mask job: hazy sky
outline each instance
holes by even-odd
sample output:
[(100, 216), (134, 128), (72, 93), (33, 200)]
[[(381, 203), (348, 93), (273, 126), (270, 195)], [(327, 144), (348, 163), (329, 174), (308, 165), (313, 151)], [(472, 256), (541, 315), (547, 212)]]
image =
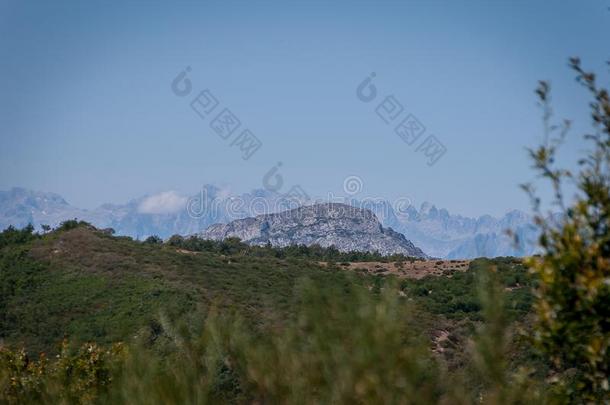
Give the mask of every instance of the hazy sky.
[[(558, 116), (574, 119), (576, 128), (562, 155), (570, 162), (583, 147), (578, 130), (588, 127), (587, 95), (575, 82), (566, 59), (577, 54), (588, 68), (603, 72), (610, 53), (610, 0), (552, 1), (457, 1), (209, 2), (116, 2), (29, 2), (0, 0), (0, 190), (18, 186), (59, 193), (76, 206), (93, 207), (105, 202), (121, 203), (144, 194), (172, 190), (192, 194), (208, 182), (240, 192), (262, 187), (262, 178), (278, 162), (282, 162), (283, 192), (298, 183), (313, 197), (342, 192), (345, 177), (358, 175), (364, 187), (358, 196), (409, 197), (417, 204), (427, 200), (461, 215), (500, 214), (511, 208), (528, 208), (527, 200), (517, 185), (532, 178), (524, 148), (541, 140), (541, 120), (533, 92), (539, 79), (550, 79), (554, 90), (554, 105)], [(395, 126), (410, 113), (425, 126), (426, 132), (410, 146), (394, 132)], [(210, 127), (211, 120), (227, 107), (242, 124), (226, 141)], [(446, 152), (432, 167), (418, 146), (432, 134), (446, 147)], [(205, 88), (220, 102), (203, 120), (189, 103)], [(247, 128), (262, 142), (262, 147), (246, 161), (235, 140)], [(405, 108), (401, 114), (387, 125), (375, 110), (390, 94)], [(356, 96), (356, 87), (373, 71), (377, 97), (367, 104)], [(184, 97), (175, 95), (170, 84), (189, 65), (192, 91)]]

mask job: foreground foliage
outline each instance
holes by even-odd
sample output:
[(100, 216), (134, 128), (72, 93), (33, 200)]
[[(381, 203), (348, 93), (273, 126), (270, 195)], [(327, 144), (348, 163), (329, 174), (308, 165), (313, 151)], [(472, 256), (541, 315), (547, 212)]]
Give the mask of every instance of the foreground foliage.
[[(554, 191), (554, 206), (561, 208), (561, 213), (550, 218), (541, 213), (539, 200), (534, 194), (531, 186), (525, 186), (533, 199), (537, 215), (536, 220), (542, 231), (540, 242), (544, 253), (527, 261), (539, 280), (536, 304), (536, 334), (538, 346), (547, 354), (556, 372), (563, 376), (556, 379), (573, 400), (608, 401), (610, 397), (610, 103), (608, 91), (597, 84), (595, 75), (584, 71), (578, 59), (574, 58), (569, 61), (579, 80), (594, 98), (590, 105), (594, 133), (585, 135), (591, 146), (586, 156), (579, 161), (579, 168), (576, 173), (556, 167), (557, 150), (569, 128), (569, 121), (557, 126), (551, 124), (550, 91), (549, 83), (541, 82), (537, 92), (545, 114), (546, 135), (544, 144), (530, 153), (538, 174), (550, 182)], [(563, 186), (567, 182), (576, 187), (577, 195), (573, 200), (565, 202)]]
[(238, 315), (210, 311), (202, 330), (194, 334), (186, 325), (173, 325), (165, 320), (161, 324), (163, 338), (168, 339), (172, 349), (163, 355), (144, 341), (135, 341), (127, 346), (115, 346), (107, 351), (90, 343), (73, 352), (64, 347), (56, 359), (50, 360), (45, 356), (34, 362), (22, 351), (13, 352), (4, 348), (0, 353), (0, 397), (10, 403), (46, 402), (51, 403), (193, 403), (389, 403), (394, 404), (473, 403), (481, 399), (490, 404), (531, 403), (545, 397), (544, 383), (532, 379), (527, 370), (508, 371), (507, 356), (510, 338), (508, 323), (502, 317), (501, 287), (492, 273), (485, 273), (479, 283), (484, 301), (496, 304), (485, 307), (485, 326), (474, 334), (477, 343), (465, 349), (472, 360), (467, 366), (468, 373), (448, 371), (439, 355), (430, 350), (430, 343), (408, 320), (413, 317), (414, 306), (404, 304), (404, 298), (396, 286), (388, 285), (377, 294), (358, 284), (350, 283), (343, 286), (324, 287), (305, 280), (299, 283), (296, 294), (299, 300), (297, 316), (282, 328), (268, 331), (265, 335), (254, 333)]

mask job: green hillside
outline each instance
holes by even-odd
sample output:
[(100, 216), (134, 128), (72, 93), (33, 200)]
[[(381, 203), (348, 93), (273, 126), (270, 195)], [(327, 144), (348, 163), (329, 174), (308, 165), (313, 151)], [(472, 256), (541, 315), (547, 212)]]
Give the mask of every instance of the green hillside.
[[(412, 383), (430, 378), (426, 399), (435, 400), (448, 395), (474, 395), (484, 381), (468, 375), (473, 367), (471, 345), (488, 316), (478, 286), (483, 275), (492, 271), (502, 293), (503, 327), (511, 337), (501, 349), (509, 369), (536, 361), (516, 329), (526, 328), (531, 301), (530, 278), (520, 262), (511, 258), (473, 261), (467, 271), (456, 271), (447, 276), (430, 276), (419, 280), (345, 270), (345, 261), (405, 261), (406, 257), (382, 258), (371, 253), (341, 253), (333, 249), (294, 247), (287, 248), (251, 247), (236, 240), (215, 242), (175, 237), (164, 243), (154, 237), (142, 242), (100, 231), (87, 224), (70, 221), (58, 229), (41, 236), (29, 230), (5, 230), (0, 237), (0, 337), (3, 343), (4, 372), (20, 383), (4, 392), (18, 402), (31, 395), (36, 402), (54, 386), (62, 387), (60, 398), (75, 390), (67, 402), (82, 402), (85, 395), (102, 402), (117, 394), (107, 386), (110, 380), (124, 378), (129, 363), (123, 356), (106, 349), (119, 342), (130, 347), (130, 362), (142, 363), (156, 374), (135, 380), (139, 387), (161, 377), (173, 382), (171, 393), (150, 393), (152, 403), (167, 395), (179, 402), (206, 403), (210, 401), (246, 402), (269, 394), (281, 402), (294, 402), (294, 395), (305, 395), (308, 385), (320, 384), (320, 400), (337, 394), (338, 385), (328, 383), (344, 373), (350, 384), (371, 384), (360, 396), (349, 387), (341, 388), (346, 401), (380, 398), (387, 393), (368, 378), (396, 378), (397, 389), (387, 392), (396, 395), (416, 388), (401, 385), (400, 372), (413, 373)], [(460, 394), (442, 385), (444, 369), (470, 391)], [(218, 362), (217, 353), (223, 353), (222, 367), (204, 372), (199, 361)], [(32, 374), (49, 376), (42, 386), (32, 383)], [(121, 373), (109, 370), (115, 356), (120, 357)], [(176, 375), (188, 354), (187, 375)], [(48, 367), (46, 357), (58, 355), (60, 362)], [(178, 385), (189, 381), (197, 387), (194, 393)], [(275, 375), (273, 364), (280, 362), (283, 373)], [(224, 363), (234, 355), (237, 368)], [(310, 375), (300, 368), (312, 368)], [(216, 354), (210, 358), (210, 346)]]
[(31, 351), (50, 350), (65, 337), (79, 341), (93, 340), (103, 343), (127, 339), (142, 328), (153, 327), (160, 314), (165, 314), (173, 318), (203, 316), (212, 304), (223, 309), (236, 309), (254, 324), (269, 324), (281, 320), (290, 313), (295, 284), (300, 278), (307, 277), (323, 285), (339, 284), (348, 281), (345, 274), (324, 268), (310, 261), (188, 251), (165, 245), (135, 242), (127, 238), (113, 237), (82, 224), (74, 229), (56, 231), (42, 237), (31, 236), (27, 242), (12, 244), (2, 248), (0, 274), (1, 297), (0, 306), (0, 337), (9, 343), (23, 344)]
[[(211, 306), (240, 314), (256, 328), (278, 326), (293, 314), (298, 297), (295, 290), (300, 281), (306, 278), (317, 286), (342, 292), (341, 287), (353, 282), (378, 288), (385, 282), (384, 278), (343, 271), (339, 265), (320, 265), (316, 257), (303, 257), (303, 252), (290, 252), (292, 256), (278, 259), (286, 254), (279, 249), (253, 250), (236, 242), (227, 242), (226, 254), (219, 253), (219, 245), (210, 245), (189, 250), (167, 244), (139, 242), (126, 238), (112, 236), (83, 224), (70, 229), (61, 229), (42, 236), (31, 234), (18, 243), (11, 243), (1, 249), (0, 276), (1, 300), (0, 337), (8, 344), (24, 345), (30, 352), (52, 351), (64, 337), (80, 342), (92, 340), (101, 343), (125, 340), (137, 333), (154, 331), (160, 316), (164, 315), (174, 320), (181, 319), (194, 323), (202, 320)], [(399, 287), (432, 318), (480, 320), (480, 307), (477, 301), (474, 274), (481, 261), (474, 264), (475, 269), (454, 275), (451, 279), (430, 277), (423, 280), (402, 280)], [(500, 261), (506, 285), (513, 285), (520, 279), (525, 280), (526, 274), (517, 262)], [(528, 311), (529, 295), (514, 291), (518, 302), (512, 305), (518, 310)], [(317, 252), (318, 259), (329, 252)]]

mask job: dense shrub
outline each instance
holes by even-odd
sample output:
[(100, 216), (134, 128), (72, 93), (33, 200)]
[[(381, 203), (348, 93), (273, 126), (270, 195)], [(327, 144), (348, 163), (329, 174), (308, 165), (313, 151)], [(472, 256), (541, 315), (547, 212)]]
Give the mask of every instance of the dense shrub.
[[(579, 162), (579, 170), (575, 173), (556, 166), (557, 150), (569, 128), (569, 121), (556, 126), (551, 122), (550, 91), (548, 83), (542, 81), (537, 91), (544, 114), (546, 132), (544, 144), (529, 152), (539, 176), (549, 181), (554, 192), (553, 205), (561, 209), (560, 215), (546, 215), (541, 212), (540, 202), (531, 185), (524, 186), (532, 198), (537, 215), (536, 221), (541, 231), (540, 244), (543, 250), (540, 256), (529, 259), (527, 263), (539, 280), (536, 290), (536, 335), (538, 346), (548, 357), (558, 375), (566, 377), (557, 379), (574, 401), (607, 402), (610, 397), (610, 106), (608, 91), (598, 85), (595, 74), (583, 71), (579, 60), (575, 58), (569, 62), (577, 74), (577, 80), (585, 86), (593, 99), (590, 104), (593, 132), (584, 136), (590, 143), (590, 149)], [(567, 181), (576, 187), (577, 193), (573, 200), (565, 201), (563, 186)]]
[(118, 376), (119, 366), (124, 362), (125, 352), (123, 345), (117, 344), (108, 349), (104, 349), (93, 343), (86, 344), (76, 350), (71, 349), (67, 342), (63, 342), (60, 352), (55, 358), (49, 359), (43, 354), (36, 360), (32, 359), (22, 350), (13, 351), (0, 347), (0, 402), (13, 404), (34, 403), (91, 403), (107, 394), (110, 385), (114, 376)]
[(308, 246), (304, 245), (294, 245), (283, 247), (274, 247), (269, 244), (262, 246), (253, 246), (243, 242), (238, 238), (231, 237), (221, 241), (207, 240), (195, 236), (185, 237), (178, 235), (174, 235), (168, 239), (166, 243), (170, 246), (192, 251), (219, 253), (227, 255), (238, 255), (262, 257), (271, 257), (283, 259), (290, 259), (294, 258), (312, 260), (335, 262), (344, 262), (365, 261), (396, 262), (413, 261), (418, 259), (398, 254), (384, 256), (377, 252), (361, 252), (357, 251), (345, 252), (341, 252), (333, 246), (327, 247), (322, 247), (316, 244)]
[(6, 229), (0, 233), (0, 249), (8, 245), (17, 244), (23, 244), (32, 240), (38, 237), (38, 235), (34, 233), (34, 227), (30, 224), (20, 230), (10, 226)]

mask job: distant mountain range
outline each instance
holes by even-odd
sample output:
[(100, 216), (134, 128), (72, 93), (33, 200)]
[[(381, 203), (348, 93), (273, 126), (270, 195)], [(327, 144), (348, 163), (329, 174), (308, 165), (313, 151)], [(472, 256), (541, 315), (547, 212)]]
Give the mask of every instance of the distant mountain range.
[[(141, 239), (154, 235), (166, 238), (174, 234), (187, 235), (200, 233), (212, 224), (229, 222), (238, 219), (277, 212), (290, 208), (280, 194), (264, 190), (257, 190), (239, 195), (232, 195), (217, 187), (206, 185), (199, 194), (189, 197), (173, 192), (167, 192), (140, 197), (123, 204), (105, 204), (95, 209), (87, 210), (74, 207), (57, 194), (17, 188), (0, 192), (0, 230), (10, 226), (22, 227), (30, 223), (39, 229), (43, 223), (55, 227), (64, 220), (77, 218), (89, 222), (99, 228), (112, 228), (119, 234)], [(429, 203), (423, 203), (419, 209), (412, 206), (397, 206), (387, 201), (353, 199), (345, 202), (356, 207), (370, 209), (377, 217), (382, 225), (402, 234), (426, 254), (433, 257), (456, 259), (463, 258), (530, 255), (536, 251), (537, 230), (530, 216), (520, 211), (510, 211), (499, 219), (486, 215), (475, 218), (452, 215), (445, 209), (440, 209)], [(506, 232), (508, 228), (517, 234), (521, 243), (517, 248)]]
[[(532, 217), (519, 210), (513, 210), (498, 219), (488, 215), (473, 218), (450, 214), (446, 209), (439, 209), (431, 203), (426, 202), (422, 204), (419, 210), (412, 206), (397, 212), (386, 202), (382, 202), (373, 207), (367, 206), (379, 217), (382, 224), (402, 233), (417, 246), (430, 256), (451, 259), (486, 257), (511, 256), (522, 257), (536, 252), (537, 240), (539, 234)], [(509, 230), (518, 237), (519, 245), (515, 244), (514, 237), (508, 235)]]

